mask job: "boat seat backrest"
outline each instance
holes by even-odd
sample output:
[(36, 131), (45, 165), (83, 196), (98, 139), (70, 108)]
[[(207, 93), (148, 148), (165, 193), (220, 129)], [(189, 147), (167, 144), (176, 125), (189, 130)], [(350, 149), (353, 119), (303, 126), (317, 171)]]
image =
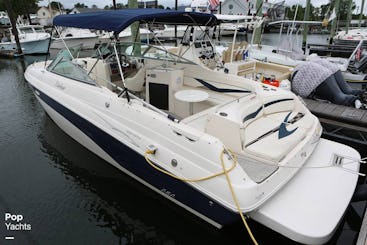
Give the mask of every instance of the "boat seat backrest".
[[(278, 161), (294, 147), (297, 142), (302, 139), (307, 131), (306, 128), (294, 130), (298, 132), (292, 133), (292, 137), (283, 137), (287, 139), (279, 141), (277, 130), (273, 131), (281, 125), (284, 120), (289, 120), (286, 118), (294, 118), (298, 113), (294, 99), (288, 95), (280, 96), (268, 96), (263, 98), (253, 95), (238, 101), (234, 101), (227, 106), (219, 107), (216, 112), (209, 115), (206, 127), (206, 132), (218, 138), (227, 146), (236, 151), (245, 151), (254, 155), (264, 157), (271, 161)], [(281, 142), (282, 147), (270, 150), (266, 148), (271, 145), (271, 142), (277, 142)], [(295, 124), (287, 126), (290, 131), (297, 127), (301, 120)], [(263, 149), (259, 149), (258, 146), (267, 146)]]
[(262, 117), (257, 120), (255, 120), (245, 128), (241, 129), (240, 134), (241, 135), (243, 151), (256, 156), (267, 159), (271, 161), (278, 162), (296, 146), (304, 137), (308, 130), (304, 127), (300, 127), (300, 122), (293, 124), (287, 125), (286, 128), (288, 135), (282, 136), (279, 128), (284, 120), (289, 114), (289, 118), (294, 118), (297, 112), (286, 112), (275, 113)]
[(108, 65), (109, 64), (107, 64), (101, 60), (97, 60), (96, 58), (82, 58), (83, 62), (86, 64), (86, 68), (87, 72), (90, 72), (90, 77), (96, 81), (98, 85), (105, 87), (109, 89), (112, 89), (112, 85), (110, 84), (111, 80), (110, 75), (110, 69)]
[(263, 116), (264, 114), (263, 105), (261, 101), (257, 99), (253, 99), (255, 100), (249, 101), (249, 102), (239, 115), (239, 121), (242, 122), (242, 126), (245, 127), (252, 122), (258, 118)]
[(125, 81), (126, 88), (127, 88), (132, 91), (136, 92), (140, 92), (144, 90), (145, 78), (145, 70), (142, 66), (142, 68), (140, 68), (134, 76), (126, 78)]
[(293, 111), (295, 108), (295, 102), (293, 98), (284, 97), (284, 99), (278, 96), (276, 97), (267, 97), (263, 103), (264, 103), (264, 114), (267, 115), (280, 112), (289, 111)]
[(240, 119), (242, 119), (243, 127), (245, 127), (258, 118), (262, 116), (266, 116), (275, 113), (289, 111), (293, 111), (295, 108), (295, 104), (293, 98), (281, 98), (277, 97), (267, 97), (262, 101), (256, 98), (251, 99), (247, 104), (245, 109), (244, 107), (240, 115)]
[[(272, 131), (278, 128), (286, 118), (295, 118), (298, 113), (294, 99), (285, 97), (281, 98), (277, 97), (266, 97), (260, 112), (255, 116), (244, 122), (241, 132), (243, 150), (251, 154), (263, 157), (271, 161), (277, 162), (290, 152), (293, 148), (304, 136), (308, 130), (307, 120), (309, 121), (309, 125), (312, 125), (312, 118), (305, 119), (305, 117), (293, 124), (287, 126), (287, 133), (289, 132), (290, 137), (282, 136), (279, 130)], [(271, 146), (277, 141), (277, 146)]]

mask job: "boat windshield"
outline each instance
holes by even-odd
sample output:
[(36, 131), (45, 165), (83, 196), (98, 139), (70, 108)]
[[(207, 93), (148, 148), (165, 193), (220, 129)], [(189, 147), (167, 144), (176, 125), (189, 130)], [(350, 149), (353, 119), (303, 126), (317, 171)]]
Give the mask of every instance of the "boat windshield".
[[(53, 61), (47, 68), (48, 71), (55, 73), (59, 75), (79, 81), (85, 83), (93, 85), (96, 85), (96, 82), (88, 75), (86, 70), (81, 67), (77, 62), (72, 59), (71, 55), (68, 50), (61, 50)], [(69, 51), (73, 53), (73, 50)]]
[(23, 28), (19, 28), (19, 30), (20, 32), (25, 34), (28, 33), (34, 33), (33, 29), (30, 27), (21, 27)]
[(42, 33), (46, 31), (41, 27), (34, 27), (35, 32), (40, 33)]
[[(192, 61), (176, 55), (169, 51), (177, 47), (160, 47), (152, 45), (146, 44), (137, 43), (129, 42), (121, 42), (115, 45), (118, 53), (123, 54), (127, 56), (139, 58), (150, 59), (155, 59), (163, 61), (189, 64), (194, 64)], [(114, 47), (110, 44), (102, 44), (93, 56), (96, 57), (101, 56), (106, 57), (114, 52)]]

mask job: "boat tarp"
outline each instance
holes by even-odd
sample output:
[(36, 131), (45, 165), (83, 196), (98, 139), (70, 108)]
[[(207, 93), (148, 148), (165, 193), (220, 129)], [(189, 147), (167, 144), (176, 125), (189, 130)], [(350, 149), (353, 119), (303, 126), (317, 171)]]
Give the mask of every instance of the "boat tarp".
[(177, 11), (161, 9), (122, 9), (118, 10), (114, 10), (83, 13), (77, 14), (59, 15), (54, 18), (53, 23), (56, 26), (72, 27), (86, 29), (91, 29), (111, 31), (118, 33), (137, 21), (141, 23), (151, 23), (174, 24), (191, 25), (212, 26), (218, 24), (218, 20), (214, 15), (206, 13)]

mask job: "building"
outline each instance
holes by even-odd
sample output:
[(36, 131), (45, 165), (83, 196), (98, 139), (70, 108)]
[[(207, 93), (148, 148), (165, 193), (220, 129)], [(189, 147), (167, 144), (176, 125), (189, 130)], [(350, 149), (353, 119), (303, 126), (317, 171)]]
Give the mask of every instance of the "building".
[(74, 7), (69, 13), (69, 14), (73, 14), (84, 13), (91, 12), (102, 11), (102, 9), (96, 8), (78, 8)]
[(251, 7), (251, 1), (241, 0), (222, 0), (221, 7), (220, 6), (221, 12), (221, 14), (238, 15), (249, 15), (250, 5)]
[(60, 15), (60, 11), (59, 10), (51, 9), (47, 7), (43, 7), (45, 6), (38, 8), (37, 14), (38, 18), (51, 18), (55, 16)]
[(269, 21), (273, 21), (284, 20), (285, 18), (285, 1), (283, 1), (276, 3), (268, 4), (266, 11), (266, 14), (269, 20)]
[[(222, 0), (221, 7), (221, 14), (246, 15), (253, 15), (257, 13), (258, 8), (256, 5), (257, 0)], [(280, 2), (276, 3), (271, 3), (267, 0), (264, 0), (260, 10), (262, 14), (269, 17), (272, 21), (276, 20), (280, 20), (284, 19), (285, 13), (285, 1)]]
[(54, 9), (50, 9), (49, 7), (45, 7), (43, 6), (38, 9), (37, 13), (36, 13), (40, 24), (44, 26), (48, 26), (52, 25), (52, 23), (53, 17), (54, 17), (61, 14), (62, 13), (58, 10)]
[(138, 1), (138, 8), (158, 8), (158, 0), (148, 0), (146, 1)]

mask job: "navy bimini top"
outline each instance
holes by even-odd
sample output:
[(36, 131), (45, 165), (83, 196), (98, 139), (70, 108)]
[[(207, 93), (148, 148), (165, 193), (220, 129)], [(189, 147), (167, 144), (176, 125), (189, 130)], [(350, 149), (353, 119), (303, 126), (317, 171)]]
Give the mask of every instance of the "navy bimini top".
[(171, 24), (184, 25), (207, 26), (219, 25), (219, 22), (215, 16), (207, 13), (191, 12), (178, 11), (161, 9), (121, 9), (119, 10), (113, 10), (92, 12), (76, 14), (59, 15), (54, 18), (53, 23), (55, 26), (76, 27), (74, 28), (90, 29), (112, 31), (117, 34), (138, 20), (141, 23), (154, 23)]

